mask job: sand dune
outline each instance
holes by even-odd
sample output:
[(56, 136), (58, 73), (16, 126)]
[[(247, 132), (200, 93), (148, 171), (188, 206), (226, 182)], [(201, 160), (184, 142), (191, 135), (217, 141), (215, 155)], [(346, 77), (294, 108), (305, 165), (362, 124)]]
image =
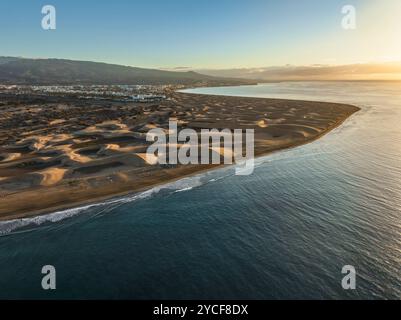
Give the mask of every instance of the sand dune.
[(42, 181), (41, 181), (40, 185), (45, 186), (51, 186), (63, 180), (64, 175), (67, 171), (67, 169), (55, 168), (50, 168), (40, 172), (40, 173), (43, 177)]
[(0, 162), (6, 162), (15, 160), (21, 157), (21, 153), (7, 153), (5, 154), (1, 154)]
[[(261, 155), (272, 151), (300, 145), (314, 140), (335, 127), (359, 109), (349, 105), (299, 101), (197, 95), (177, 93), (169, 93), (169, 99), (158, 104), (138, 104), (62, 97), (60, 103), (48, 102), (38, 104), (32, 96), (2, 97), (4, 112), (0, 114), (0, 194), (0, 220), (38, 214), (62, 208), (139, 190), (195, 172), (216, 167), (212, 165), (157, 165), (155, 156), (147, 155), (146, 150), (150, 143), (146, 141), (146, 133), (152, 129), (159, 128), (169, 135), (169, 120), (177, 121), (180, 129), (191, 128), (198, 131), (202, 129), (255, 129), (255, 154)], [(212, 146), (209, 152), (233, 157), (233, 152), (222, 147)]]

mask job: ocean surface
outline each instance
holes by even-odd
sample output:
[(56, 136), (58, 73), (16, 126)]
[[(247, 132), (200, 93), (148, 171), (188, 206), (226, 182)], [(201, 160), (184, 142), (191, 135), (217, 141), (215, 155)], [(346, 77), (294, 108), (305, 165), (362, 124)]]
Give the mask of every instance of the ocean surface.
[[(182, 299), (401, 299), (401, 82), (286, 82), (253, 86), (193, 89), (195, 93), (315, 100), (351, 103), (361, 107), (361, 111), (351, 117), (340, 127), (313, 143), (258, 159), (254, 175), (235, 177), (233, 168), (225, 168), (189, 178), (138, 194), (93, 206), (53, 213), (44, 217), (0, 223), (0, 298), (43, 298)], [(41, 287), (43, 265), (52, 265), (56, 268), (57, 290), (45, 291)], [(356, 270), (356, 290), (344, 290), (341, 285), (343, 265), (353, 265)]]

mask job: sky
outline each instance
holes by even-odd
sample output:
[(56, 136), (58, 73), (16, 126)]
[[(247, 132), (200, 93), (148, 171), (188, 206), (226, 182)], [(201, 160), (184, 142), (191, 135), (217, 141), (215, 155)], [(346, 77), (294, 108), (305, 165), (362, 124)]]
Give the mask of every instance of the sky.
[[(302, 65), (325, 64), (334, 65), (390, 61), (401, 61), (401, 1), (397, 0), (207, 0), (62, 0), (0, 0), (0, 56), (18, 56), (36, 58), (64, 58), (68, 59), (98, 61), (139, 67), (177, 69), (181, 68), (204, 69), (244, 68), (283, 65)], [(43, 30), (41, 26), (43, 16), (41, 12), (43, 5), (53, 5), (56, 9), (56, 30)], [(353, 5), (356, 10), (356, 30), (346, 30), (342, 28), (343, 15), (341, 10), (344, 5)]]

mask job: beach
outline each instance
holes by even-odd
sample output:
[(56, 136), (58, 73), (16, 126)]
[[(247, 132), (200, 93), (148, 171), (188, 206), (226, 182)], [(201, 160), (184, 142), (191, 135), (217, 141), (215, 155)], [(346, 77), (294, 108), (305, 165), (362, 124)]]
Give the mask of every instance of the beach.
[(165, 101), (145, 104), (50, 96), (4, 95), (0, 97), (2, 111), (0, 133), (0, 221), (34, 216), (87, 204), (148, 189), (155, 186), (218, 167), (220, 165), (184, 165), (166, 166), (149, 164), (145, 156), (149, 144), (146, 140), (146, 133), (153, 128), (168, 130), (169, 121), (176, 121), (181, 128), (200, 129), (255, 129), (255, 156), (265, 155), (272, 152), (302, 145), (314, 141), (338, 126), (360, 108), (348, 104), (274, 99), (203, 95), (172, 92)]

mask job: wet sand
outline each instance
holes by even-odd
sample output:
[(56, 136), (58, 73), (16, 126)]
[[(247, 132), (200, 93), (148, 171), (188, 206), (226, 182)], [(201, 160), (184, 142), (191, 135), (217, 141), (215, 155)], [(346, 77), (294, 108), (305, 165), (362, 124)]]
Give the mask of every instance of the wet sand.
[(314, 141), (339, 125), (360, 108), (353, 106), (333, 103), (270, 99), (213, 96), (179, 93), (170, 93), (166, 101), (144, 104), (67, 97), (25, 96), (0, 95), (0, 221), (38, 215), (95, 202), (113, 197), (140, 191), (202, 171), (215, 168), (219, 165), (150, 165), (143, 156), (150, 143), (146, 141), (146, 134), (150, 128), (168, 129), (169, 120), (178, 121), (179, 129), (190, 128), (197, 130), (204, 129), (255, 129), (255, 156), (261, 156), (275, 151), (297, 146)]

